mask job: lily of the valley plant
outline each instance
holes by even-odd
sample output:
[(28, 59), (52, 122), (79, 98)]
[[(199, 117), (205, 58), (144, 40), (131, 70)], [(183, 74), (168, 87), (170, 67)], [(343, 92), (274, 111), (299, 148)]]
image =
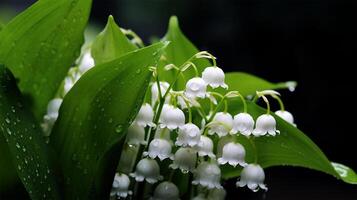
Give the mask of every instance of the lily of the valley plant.
[(200, 51), (181, 33), (176, 16), (171, 18), (167, 34), (157, 43), (146, 46), (137, 34), (130, 30), (119, 28), (111, 15), (104, 30), (92, 39), (83, 40), (83, 33), (87, 23), (91, 4), (91, 0), (40, 0), (0, 29), (0, 193), (5, 194), (13, 188), (24, 187), (31, 199), (196, 199), (225, 199), (226, 193), (223, 183), (228, 179), (235, 179), (237, 189), (248, 188), (254, 192), (268, 190), (264, 168), (281, 165), (300, 166), (324, 172), (351, 184), (357, 184), (357, 175), (347, 166), (329, 161), (319, 148), (303, 133), (297, 129), (293, 116), (286, 108), (278, 89), (295, 90), (296, 82), (272, 83), (243, 72), (224, 72), (214, 56), (207, 51)]

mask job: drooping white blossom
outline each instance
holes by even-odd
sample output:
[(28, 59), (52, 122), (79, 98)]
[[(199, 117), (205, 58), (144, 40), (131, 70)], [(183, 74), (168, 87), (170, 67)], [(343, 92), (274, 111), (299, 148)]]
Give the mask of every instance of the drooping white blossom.
[(148, 156), (153, 159), (154, 159), (157, 157), (161, 160), (163, 160), (167, 158), (171, 158), (172, 156), (171, 152), (172, 148), (170, 143), (166, 140), (165, 139), (155, 138), (150, 142), (148, 152), (144, 152), (143, 154), (144, 156)]
[(160, 117), (159, 121), (160, 123), (160, 128), (167, 128), (170, 130), (172, 130), (180, 127), (184, 125), (185, 123), (185, 116), (182, 110), (171, 105), (165, 104), (163, 107)]
[(233, 121), (233, 127), (230, 133), (233, 134), (239, 133), (243, 135), (248, 136), (253, 132), (254, 128), (254, 120), (250, 114), (246, 113), (240, 113), (236, 115), (235, 114)]
[(279, 110), (274, 113), (289, 123), (296, 127), (296, 124), (294, 123), (294, 119), (293, 115), (289, 112), (285, 110), (286, 111)]
[(207, 86), (205, 81), (201, 78), (197, 77), (195, 77), (191, 79), (186, 83), (186, 88), (184, 93), (186, 97), (191, 99), (198, 98), (205, 98), (206, 96), (206, 90)]
[(262, 114), (264, 115), (259, 116), (257, 120), (256, 121), (256, 126), (254, 130), (253, 131), (253, 135), (256, 136), (262, 136), (268, 134), (272, 136), (274, 136), (278, 133), (279, 135), (280, 131), (276, 129), (276, 122), (275, 118), (271, 115), (267, 114)]
[(176, 185), (171, 182), (165, 181), (156, 186), (153, 197), (152, 196), (151, 200), (179, 200), (179, 191)]
[(201, 135), (199, 144), (195, 147), (197, 151), (199, 156), (201, 157), (205, 156), (209, 156), (211, 158), (215, 158), (215, 155), (213, 153), (213, 142), (209, 137)]
[(130, 181), (129, 177), (125, 174), (120, 174), (116, 173), (114, 179), (110, 195), (111, 196), (119, 198), (125, 198), (129, 195), (132, 195), (132, 191), (129, 190), (130, 182)]
[(200, 141), (201, 132), (200, 130), (195, 124), (191, 123), (188, 123), (183, 126), (179, 128), (178, 135), (176, 140), (175, 145), (180, 146), (192, 146), (190, 147), (197, 145)]
[(267, 190), (267, 188), (265, 184), (264, 183), (265, 178), (265, 174), (263, 170), (260, 165), (256, 164), (248, 164), (242, 171), (241, 176), (238, 180), (236, 184), (239, 187), (243, 187), (247, 185), (249, 189), (250, 189), (255, 192), (259, 190), (259, 188), (264, 189), (262, 190)]
[(218, 189), (222, 188), (221, 184), (220, 183), (221, 175), (221, 171), (218, 165), (214, 163), (203, 162), (198, 165), (197, 169), (195, 169), (194, 174), (194, 179), (192, 182), (192, 184), (196, 185), (200, 185), (204, 187), (206, 187), (210, 189), (216, 188)]
[(140, 145), (140, 144), (144, 145), (146, 144), (145, 137), (145, 130), (143, 126), (139, 126), (138, 124), (134, 123), (132, 123), (128, 128), (126, 139), (127, 143), (131, 145)]
[(212, 66), (212, 67), (206, 67), (202, 73), (202, 79), (209, 85), (213, 88), (221, 87), (227, 89), (228, 87), (228, 85), (224, 83), (225, 77), (225, 75), (222, 69), (216, 66)]
[(142, 105), (137, 116), (136, 117), (134, 123), (136, 123), (140, 126), (146, 127), (147, 126), (153, 127), (157, 126), (153, 123), (154, 112), (150, 104), (146, 103)]
[(52, 100), (51, 100), (48, 105), (47, 108), (47, 113), (44, 117), (44, 121), (41, 125), (42, 129), (43, 129), (45, 136), (49, 136), (53, 126), (58, 117), (58, 112), (63, 100), (60, 98), (56, 98)]
[(130, 174), (131, 177), (134, 177), (137, 182), (143, 182), (145, 179), (148, 183), (152, 184), (156, 183), (158, 181), (163, 179), (163, 178), (160, 174), (160, 168), (158, 164), (155, 160), (147, 158), (145, 158), (141, 160), (137, 164), (135, 172)]
[(182, 147), (178, 149), (174, 155), (173, 162), (170, 166), (171, 168), (175, 169), (179, 169), (184, 173), (186, 173), (193, 170), (195, 167), (197, 159), (196, 152), (194, 149), (187, 147)]
[(84, 53), (79, 63), (78, 68), (81, 74), (83, 74), (87, 71), (93, 67), (94, 67), (95, 63), (90, 51), (88, 51)]
[(227, 163), (233, 166), (234, 167), (236, 167), (238, 164), (243, 167), (247, 165), (245, 161), (245, 157), (246, 153), (244, 148), (241, 144), (237, 143), (229, 142), (231, 143), (227, 143), (223, 148), (222, 155), (222, 157), (218, 158), (217, 162), (222, 165), (226, 164)]
[(214, 117), (211, 123), (210, 124), (208, 132), (211, 136), (212, 135), (215, 133), (220, 137), (222, 137), (226, 135), (231, 131), (233, 124), (233, 119), (231, 115), (231, 114), (224, 112), (218, 112)]

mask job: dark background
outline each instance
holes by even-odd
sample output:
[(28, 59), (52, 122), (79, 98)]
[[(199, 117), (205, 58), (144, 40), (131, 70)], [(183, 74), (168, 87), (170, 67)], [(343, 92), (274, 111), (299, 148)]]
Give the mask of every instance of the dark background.
[[(113, 14), (120, 26), (134, 30), (148, 43), (150, 36), (163, 36), (166, 30), (169, 17), (174, 14), (178, 16), (183, 32), (202, 50), (207, 50), (217, 56), (219, 65), (226, 71), (243, 71), (255, 74), (273, 82), (296, 80), (299, 85), (294, 93), (282, 91), (287, 109), (293, 113), (299, 128), (303, 131), (323, 150), (330, 160), (343, 163), (357, 170), (356, 95), (356, 41), (357, 5), (356, 1), (328, 0), (220, 0), (213, 1), (206, 0), (94, 0), (91, 21), (103, 27), (109, 14)], [(273, 200), (277, 199), (334, 200), (357, 200), (357, 186), (346, 184), (326, 174), (305, 169), (289, 167), (274, 167), (266, 170), (266, 182), (270, 188), (268, 193), (253, 193), (244, 189), (228, 188), (228, 199), (262, 199)], [(1, 0), (0, 6), (5, 4), (15, 6), (19, 11), (35, 1), (15, 0)]]

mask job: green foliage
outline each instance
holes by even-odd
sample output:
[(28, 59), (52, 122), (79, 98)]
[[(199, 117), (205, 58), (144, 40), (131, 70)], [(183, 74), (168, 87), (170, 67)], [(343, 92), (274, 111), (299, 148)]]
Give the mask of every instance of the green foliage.
[(226, 78), (225, 80), (228, 85), (230, 90), (235, 90), (240, 92), (243, 96), (254, 95), (255, 95), (256, 91), (259, 91), (271, 89), (271, 90), (282, 89), (288, 88), (288, 89), (293, 91), (294, 90), (297, 83), (293, 81), (284, 82), (280, 83), (272, 83), (265, 80), (256, 76), (247, 73), (241, 72), (228, 72), (230, 73), (226, 73)]
[(96, 65), (107, 62), (119, 57), (127, 52), (135, 50), (137, 47), (132, 43), (129, 40), (123, 33), (120, 28), (115, 22), (113, 17), (109, 16), (107, 24), (105, 28), (96, 38), (92, 45), (91, 53), (95, 61)]
[(38, 120), (41, 119), (46, 110), (47, 104), (54, 96), (60, 85), (66, 75), (68, 70), (78, 56), (80, 48), (83, 42), (83, 32), (87, 22), (91, 5), (91, 0), (40, 0), (17, 16), (4, 27), (0, 34), (0, 63), (7, 65), (19, 81), (19, 87), (21, 91), (27, 98), (27, 102), (31, 102), (31, 108)]
[[(167, 81), (172, 83), (175, 72), (173, 71), (166, 71), (162, 68), (166, 65), (172, 63), (178, 67), (182, 65), (186, 61), (199, 51), (187, 38), (180, 29), (178, 21), (176, 16), (170, 17), (170, 19), (167, 33), (162, 40), (165, 41), (170, 41), (170, 45), (166, 49), (164, 53), (164, 57), (160, 63), (159, 74), (163, 80), (167, 80)], [(195, 75), (193, 69), (190, 69), (185, 72), (185, 77), (186, 81), (181, 77), (178, 79), (174, 88), (183, 90), (185, 86), (185, 82), (191, 78)], [(202, 72), (204, 68), (210, 65), (209, 61), (201, 59), (192, 62), (197, 66), (199, 72)]]
[(148, 71), (148, 66), (155, 65), (162, 53), (162, 50), (166, 47), (166, 43), (159, 43), (154, 45), (132, 52), (110, 62), (99, 65), (87, 72), (76, 84), (66, 96), (60, 110), (60, 114), (51, 136), (51, 143), (57, 151), (64, 177), (65, 185), (65, 190), (64, 194), (66, 199), (87, 199), (91, 190), (91, 199), (104, 199), (109, 193), (114, 174), (119, 158), (126, 129), (132, 121), (141, 105), (145, 92), (150, 80), (152, 72)]
[[(20, 92), (16, 85), (16, 82), (10, 71), (0, 64), (0, 131), (2, 134), (1, 138), (5, 138), (12, 156), (12, 160), (7, 160), (3, 163), (12, 162), (16, 167), (17, 173), (32, 199), (60, 199), (60, 194), (58, 190), (58, 186), (55, 180), (54, 171), (49, 162), (49, 152), (44, 140), (41, 136), (41, 130), (36, 121), (33, 115), (24, 103)], [(8, 168), (10, 175), (13, 169), (9, 169)]]

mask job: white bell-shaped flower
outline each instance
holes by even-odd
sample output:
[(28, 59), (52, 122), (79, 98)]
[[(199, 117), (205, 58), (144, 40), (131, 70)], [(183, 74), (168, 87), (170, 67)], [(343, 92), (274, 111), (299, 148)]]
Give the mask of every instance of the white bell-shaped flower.
[(208, 190), (208, 194), (203, 191), (201, 191), (198, 195), (191, 199), (192, 200), (225, 200), (226, 198), (226, 192), (224, 188), (219, 188), (221, 189), (213, 188), (215, 189), (210, 189)]
[(90, 51), (88, 51), (83, 55), (78, 67), (79, 71), (83, 74), (84, 73), (93, 67), (94, 67), (95, 63)]
[(145, 158), (141, 160), (137, 163), (136, 170), (135, 172), (130, 174), (131, 177), (134, 177), (137, 182), (143, 182), (145, 179), (148, 183), (152, 184), (156, 183), (158, 181), (163, 179), (163, 178), (160, 174), (160, 168), (158, 164), (155, 160), (147, 158)]
[(170, 130), (172, 130), (184, 125), (185, 123), (185, 116), (183, 112), (183, 111), (178, 108), (176, 108), (171, 105), (165, 104), (163, 107), (160, 117), (160, 128), (167, 128)]
[(151, 200), (179, 200), (179, 191), (176, 185), (171, 182), (166, 181), (161, 183), (155, 188), (153, 198), (152, 196)]
[(226, 135), (231, 131), (233, 124), (233, 118), (229, 113), (223, 112), (217, 112), (209, 126), (210, 128), (208, 131), (209, 134), (212, 135), (215, 133), (220, 137), (222, 137)]
[(47, 113), (44, 117), (44, 121), (41, 125), (42, 128), (45, 136), (49, 136), (51, 132), (52, 128), (58, 117), (58, 112), (63, 100), (60, 98), (56, 98), (52, 100), (51, 100), (48, 105), (47, 108)]
[(208, 156), (211, 158), (215, 158), (215, 155), (213, 153), (213, 142), (209, 137), (201, 135), (199, 144), (195, 147), (197, 151), (199, 156), (201, 157)]
[(173, 163), (168, 166), (174, 169), (180, 168), (179, 169), (184, 173), (186, 173), (193, 170), (195, 167), (197, 158), (196, 153), (196, 152), (194, 149), (186, 147), (182, 147), (177, 150), (174, 156)]
[(229, 142), (231, 143), (227, 143), (223, 148), (222, 155), (222, 157), (218, 158), (217, 162), (222, 165), (228, 163), (234, 167), (236, 167), (238, 164), (243, 167), (247, 165), (245, 161), (245, 157), (246, 153), (244, 148), (241, 144), (237, 143)]
[(130, 181), (129, 177), (125, 174), (120, 174), (116, 173), (114, 179), (112, 186), (112, 187), (111, 191), (110, 196), (115, 196), (119, 198), (125, 198), (129, 195), (132, 195), (132, 191), (129, 190), (130, 182)]
[[(156, 82), (152, 84), (151, 91), (152, 99), (151, 101), (152, 105), (156, 105), (154, 104), (158, 101), (159, 97), (159, 92), (158, 85)], [(169, 83), (165, 82), (160, 82), (160, 87), (161, 95), (164, 96), (164, 95), (167, 91), (170, 85)]]
[(240, 133), (243, 135), (248, 136), (253, 132), (254, 128), (254, 120), (251, 115), (250, 115), (247, 113), (240, 113), (236, 115), (235, 114), (233, 121), (233, 127), (231, 131), (232, 134)]
[(180, 146), (196, 146), (200, 141), (201, 132), (199, 128), (194, 124), (190, 123), (187, 123), (179, 129), (177, 138), (175, 144), (175, 145)]
[(252, 133), (253, 133), (254, 136), (262, 136), (268, 134), (272, 136), (274, 136), (278, 133), (279, 135), (280, 131), (278, 130), (276, 130), (276, 122), (275, 118), (271, 115), (267, 114), (262, 114), (264, 115), (259, 116), (257, 120), (256, 121), (256, 126)]
[(221, 171), (218, 165), (214, 163), (203, 162), (201, 163), (200, 163), (194, 173), (194, 179), (192, 182), (192, 184), (196, 185), (200, 185), (206, 187), (210, 189), (217, 188), (219, 189), (222, 188), (222, 187), (220, 183), (221, 175)]
[(213, 88), (221, 87), (227, 89), (228, 87), (228, 85), (224, 83), (225, 79), (225, 75), (222, 69), (216, 66), (212, 66), (212, 67), (206, 67), (202, 73), (202, 79)]
[(148, 152), (144, 152), (143, 154), (144, 156), (148, 156), (153, 159), (154, 159), (157, 157), (161, 160), (163, 160), (167, 158), (171, 158), (172, 157), (171, 150), (172, 152), (172, 148), (170, 142), (164, 139), (156, 138), (151, 141), (149, 145), (149, 149)]
[(286, 111), (279, 110), (274, 113), (289, 123), (296, 127), (296, 124), (294, 122), (294, 118), (292, 114), (290, 112)]
[(264, 183), (265, 178), (265, 174), (263, 170), (260, 165), (256, 164), (249, 164), (242, 170), (240, 179), (236, 182), (237, 187), (243, 187), (247, 185), (249, 189), (250, 189), (255, 192), (259, 190), (259, 188), (264, 189), (262, 190), (267, 190), (267, 188), (265, 184)]
[(206, 96), (206, 90), (207, 86), (205, 81), (201, 78), (199, 77), (195, 77), (191, 79), (186, 83), (186, 86), (185, 93), (184, 93), (187, 98), (193, 99), (198, 97), (199, 98), (205, 98)]
[(146, 144), (145, 137), (145, 131), (144, 127), (137, 125), (139, 124), (133, 123), (128, 127), (128, 129), (126, 139), (128, 144), (133, 145), (140, 145), (140, 144), (144, 145)]
[(154, 112), (150, 104), (146, 103), (142, 105), (137, 116), (136, 115), (135, 122), (133, 123), (137, 123), (140, 126), (147, 127), (145, 126), (155, 127), (155, 124), (151, 121), (153, 121), (154, 113)]

